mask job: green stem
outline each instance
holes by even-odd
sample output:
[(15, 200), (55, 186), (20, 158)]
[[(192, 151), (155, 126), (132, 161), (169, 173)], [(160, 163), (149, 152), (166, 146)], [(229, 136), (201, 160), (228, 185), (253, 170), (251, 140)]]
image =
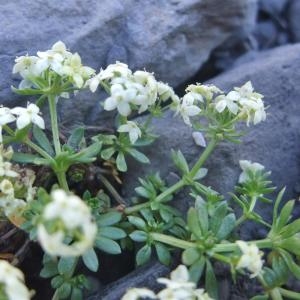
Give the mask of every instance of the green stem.
[[(278, 288), (275, 288), (270, 291), (270, 295), (273, 300), (283, 300), (282, 296)], [(295, 298), (298, 299), (300, 298)]]
[(112, 185), (102, 174), (98, 173), (98, 175), (97, 175), (101, 181), (112, 195), (118, 203), (124, 205), (125, 203), (123, 199)]
[(50, 162), (54, 163), (54, 161), (53, 157), (52, 157), (45, 151), (40, 147), (28, 139), (27, 139), (23, 141), (25, 142), (24, 143), (28, 146), (34, 150), (39, 154), (50, 161)]
[(214, 258), (217, 260), (218, 260), (227, 264), (230, 264), (231, 262), (230, 258), (227, 257), (223, 255), (216, 253), (215, 253), (211, 256)]
[[(232, 252), (239, 248), (239, 246), (235, 243), (226, 243), (222, 244), (216, 244), (212, 251), (216, 253), (223, 252)], [(264, 240), (249, 241), (248, 243), (254, 244), (259, 248), (271, 248), (273, 244), (271, 240), (269, 239), (262, 239)]]
[(153, 240), (176, 247), (183, 249), (194, 248), (196, 247), (195, 243), (190, 242), (183, 240), (170, 236), (164, 234), (156, 233), (151, 233), (150, 236), (151, 236)]
[(56, 97), (55, 95), (50, 95), (48, 96), (49, 104), (50, 115), (51, 121), (51, 125), (53, 138), (53, 142), (56, 154), (56, 155), (60, 154), (61, 150), (61, 146), (59, 138), (58, 122), (57, 117)]
[[(189, 178), (193, 178), (197, 173), (209, 156), (212, 152), (216, 146), (218, 142), (216, 139), (212, 139), (190, 172), (187, 176)], [(168, 188), (163, 192), (156, 197), (154, 201), (155, 202), (160, 202), (170, 195), (171, 195), (186, 185), (188, 184), (186, 182), (183, 178), (176, 183)], [(142, 208), (149, 207), (150, 205), (150, 201), (145, 203), (144, 203), (133, 206), (125, 209), (123, 213), (128, 214), (138, 211)]]
[(56, 177), (57, 175), (58, 182), (61, 188), (62, 188), (66, 191), (68, 192), (69, 190), (69, 188), (66, 177), (66, 173), (63, 171), (55, 171)]
[(210, 141), (210, 142), (205, 149), (205, 150), (200, 157), (192, 169), (189, 174), (190, 178), (193, 178), (197, 173), (202, 166), (210, 155), (216, 146), (218, 142), (218, 140), (214, 138)]
[(278, 288), (282, 296), (286, 297), (290, 299), (300, 299), (300, 293), (298, 292), (291, 291), (283, 288)]
[(257, 197), (256, 196), (252, 196), (251, 199), (249, 209), (246, 214), (243, 214), (236, 222), (236, 226), (237, 228), (240, 224), (250, 218), (248, 216), (251, 214), (255, 207), (257, 201)]

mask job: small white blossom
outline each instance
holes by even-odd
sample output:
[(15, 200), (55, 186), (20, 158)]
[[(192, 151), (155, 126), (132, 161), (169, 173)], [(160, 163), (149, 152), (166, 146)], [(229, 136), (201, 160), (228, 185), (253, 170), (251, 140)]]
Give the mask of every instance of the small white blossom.
[(249, 278), (253, 278), (257, 276), (261, 273), (263, 265), (263, 261), (262, 258), (263, 254), (255, 244), (250, 244), (250, 245), (244, 241), (236, 241), (236, 242), (240, 249), (242, 253), (242, 255), (239, 260), (236, 267), (238, 269), (242, 268), (246, 268), (252, 273)]
[(237, 102), (239, 99), (240, 98), (238, 93), (234, 91), (230, 91), (227, 95), (221, 95), (217, 97), (216, 98), (216, 103), (215, 107), (218, 112), (220, 113), (224, 111), (226, 107), (232, 113), (236, 115), (238, 113), (239, 107), (237, 103)]
[(206, 141), (202, 133), (200, 132), (194, 132), (193, 131), (192, 136), (196, 145), (200, 146), (205, 148), (206, 146)]
[(192, 126), (190, 119), (190, 117), (198, 115), (201, 111), (201, 110), (198, 106), (194, 105), (191, 98), (189, 97), (187, 97), (182, 99), (182, 102), (177, 104), (176, 114), (180, 113), (186, 125)]
[(112, 110), (117, 109), (120, 114), (124, 116), (128, 116), (131, 112), (130, 102), (135, 98), (136, 94), (137, 93), (135, 89), (131, 88), (127, 89), (125, 88), (120, 84), (113, 84), (111, 88), (111, 96), (105, 100), (104, 105), (104, 109), (108, 111)]
[(85, 84), (83, 83), (93, 75), (95, 71), (91, 68), (86, 66), (82, 66), (81, 59), (78, 53), (76, 53), (68, 57), (62, 68), (62, 74), (65, 75), (70, 76), (74, 82), (76, 87), (80, 88)]
[(142, 298), (144, 298), (157, 299), (155, 293), (152, 291), (148, 289), (144, 288), (133, 288), (131, 289), (130, 289), (125, 293), (121, 299), (122, 300), (138, 300)]
[(1, 105), (0, 110), (0, 142), (1, 144), (3, 140), (2, 135), (2, 126), (12, 122), (16, 120), (16, 119), (13, 115), (10, 109), (6, 107), (2, 107)]
[(240, 160), (239, 163), (241, 168), (243, 172), (240, 174), (239, 179), (239, 183), (242, 183), (247, 181), (248, 180), (249, 180), (248, 172), (255, 172), (264, 170), (264, 166), (258, 163), (252, 163), (251, 161), (245, 160)]
[(12, 109), (11, 108), (11, 113), (18, 116), (17, 119), (16, 124), (18, 129), (21, 129), (32, 123), (36, 125), (42, 129), (45, 129), (45, 124), (43, 119), (39, 114), (40, 110), (38, 106), (32, 103), (28, 103), (27, 108), (20, 107), (16, 107)]
[[(18, 269), (14, 267), (4, 260), (0, 260), (0, 286), (4, 288), (0, 288), (0, 299), (17, 300), (29, 300), (31, 297), (31, 293), (27, 288), (24, 282), (24, 276), (22, 272)], [(3, 290), (4, 296), (1, 292)]]
[(162, 101), (165, 101), (170, 98), (173, 102), (179, 101), (179, 97), (175, 94), (174, 90), (167, 84), (162, 82), (157, 82), (157, 91), (159, 96)]
[(241, 118), (246, 118), (248, 127), (250, 122), (251, 122), (255, 125), (261, 122), (266, 120), (266, 114), (264, 104), (262, 100), (260, 99), (254, 99), (256, 100), (250, 99), (246, 99), (244, 98), (240, 100), (241, 109), (240, 114)]
[(127, 121), (127, 123), (122, 125), (118, 128), (118, 132), (128, 132), (129, 136), (129, 138), (132, 144), (134, 144), (139, 137), (141, 137), (141, 133), (142, 134), (140, 129), (136, 123), (132, 121)]
[[(96, 226), (92, 220), (92, 216), (90, 210), (84, 202), (78, 197), (74, 195), (68, 195), (62, 190), (54, 190), (51, 195), (53, 201), (46, 205), (43, 214), (43, 218), (45, 222), (50, 221), (54, 222), (58, 220), (62, 222), (64, 227), (53, 233), (49, 233), (46, 228), (45, 224), (42, 223), (38, 225), (38, 231), (37, 229), (38, 238), (44, 250), (49, 254), (55, 256), (78, 256), (82, 254), (87, 250), (93, 246), (97, 230)], [(76, 234), (76, 240), (70, 244), (65, 244), (65, 238), (74, 236), (74, 231), (79, 232), (79, 238)]]
[(13, 74), (19, 73), (23, 78), (25, 78), (29, 76), (37, 76), (38, 74), (36, 67), (36, 63), (38, 60), (39, 59), (35, 56), (30, 56), (26, 55), (26, 56), (17, 57), (15, 60), (15, 64), (13, 68)]
[(199, 94), (203, 97), (207, 99), (207, 100), (211, 100), (214, 94), (221, 93), (223, 92), (220, 89), (213, 85), (207, 85), (197, 84), (195, 85), (189, 85), (186, 89), (186, 91), (188, 91)]
[(38, 74), (40, 74), (49, 68), (58, 74), (62, 75), (63, 63), (64, 59), (63, 55), (55, 51), (49, 50), (44, 52), (38, 51), (37, 54), (39, 58), (36, 63), (36, 67), (35, 67)]

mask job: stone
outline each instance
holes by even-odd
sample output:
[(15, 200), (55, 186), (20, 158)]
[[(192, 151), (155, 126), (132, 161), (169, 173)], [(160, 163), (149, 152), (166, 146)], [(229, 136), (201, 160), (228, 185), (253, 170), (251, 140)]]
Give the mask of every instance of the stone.
[(284, 11), (288, 3), (288, 0), (259, 0), (258, 5), (259, 3), (259, 9), (267, 13), (276, 17), (277, 17), (285, 12)]
[[(256, 0), (243, 1), (235, 0), (226, 0), (221, 2), (216, 0), (205, 1), (197, 0), (178, 1), (174, 0), (160, 1), (156, 0), (146, 1), (129, 0), (124, 2), (120, 0), (105, 0), (101, 1), (91, 0), (67, 0), (62, 3), (57, 3), (50, 0), (24, 1), (17, 0), (2, 2), (0, 6), (1, 13), (0, 26), (3, 30), (0, 33), (1, 44), (0, 49), (0, 103), (14, 105), (19, 102), (20, 97), (13, 95), (10, 89), (11, 84), (18, 85), (19, 79), (15, 76), (10, 76), (15, 57), (26, 53), (35, 54), (37, 50), (45, 50), (58, 40), (64, 41), (71, 50), (80, 54), (84, 63), (98, 70), (110, 63), (120, 60), (129, 64), (132, 69), (143, 68), (156, 73), (159, 79), (168, 82), (173, 86), (180, 84), (197, 72), (201, 66), (208, 58), (213, 49), (238, 32), (249, 31), (254, 26), (256, 13)], [(74, 101), (64, 101), (62, 108), (62, 120), (66, 123), (75, 120), (79, 122), (85, 120), (90, 124), (98, 123), (107, 117), (99, 116), (101, 109), (99, 102), (103, 96), (80, 93)], [(22, 98), (24, 104), (29, 100)]]
[(291, 0), (289, 3), (287, 11), (287, 16), (289, 25), (289, 29), (292, 37), (292, 41), (295, 42), (300, 42), (300, 24), (299, 20), (300, 8), (300, 2)]

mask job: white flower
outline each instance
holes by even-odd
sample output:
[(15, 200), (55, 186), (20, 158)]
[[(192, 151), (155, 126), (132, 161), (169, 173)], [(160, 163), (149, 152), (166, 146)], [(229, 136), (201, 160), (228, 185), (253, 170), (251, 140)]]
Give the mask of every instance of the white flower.
[(237, 244), (242, 252), (243, 253), (238, 262), (236, 267), (237, 269), (242, 268), (247, 268), (252, 274), (249, 278), (253, 278), (257, 276), (261, 273), (263, 265), (263, 260), (261, 259), (263, 255), (263, 254), (255, 244), (249, 244), (243, 241), (236, 241)]
[(57, 53), (62, 55), (65, 58), (67, 58), (71, 56), (72, 54), (71, 52), (67, 51), (66, 45), (61, 41), (59, 41), (54, 44), (53, 45), (50, 51), (54, 52), (52, 53)]
[(186, 125), (192, 126), (191, 122), (189, 117), (195, 116), (199, 114), (201, 110), (198, 106), (194, 105), (191, 98), (189, 97), (187, 97), (182, 99), (182, 102), (177, 104), (176, 114), (180, 113)]
[(16, 124), (18, 129), (21, 129), (25, 127), (31, 123), (35, 124), (42, 129), (45, 129), (45, 124), (43, 119), (39, 114), (40, 110), (38, 106), (32, 103), (28, 103), (27, 108), (20, 107), (16, 107), (12, 109), (11, 108), (11, 113), (17, 115), (17, 119)]
[(244, 98), (240, 100), (241, 109), (240, 114), (241, 118), (246, 118), (247, 120), (247, 124), (248, 126), (251, 121), (255, 125), (266, 119), (266, 114), (264, 104), (262, 100), (260, 99), (248, 99)]
[(196, 102), (203, 102), (203, 98), (201, 94), (194, 92), (188, 92), (188, 93), (184, 95), (183, 100), (184, 101), (188, 103), (192, 104)]
[(204, 137), (202, 133), (200, 132), (194, 132), (193, 131), (192, 136), (196, 145), (203, 147), (206, 147), (206, 142)]
[(264, 166), (258, 163), (252, 163), (251, 161), (245, 160), (240, 160), (239, 163), (241, 168), (243, 172), (240, 174), (239, 179), (239, 183), (247, 182), (245, 181), (249, 180), (248, 171), (249, 173), (249, 171), (254, 173), (255, 172), (264, 170)]
[[(43, 214), (43, 218), (45, 222), (52, 221), (54, 222), (58, 220), (62, 221), (63, 227), (57, 231), (52, 233), (48, 232), (44, 224), (39, 224), (37, 234), (38, 234), (38, 238), (44, 250), (49, 254), (55, 256), (78, 256), (82, 254), (87, 250), (93, 246), (97, 230), (96, 226), (92, 220), (92, 216), (90, 210), (80, 198), (74, 195), (68, 195), (62, 190), (54, 190), (51, 195), (53, 201), (46, 205)], [(65, 241), (66, 237), (73, 237), (74, 233), (76, 236), (76, 240), (70, 244), (66, 244)]]
[(238, 113), (239, 107), (237, 103), (240, 97), (238, 93), (236, 91), (232, 91), (225, 95), (221, 95), (217, 97), (216, 98), (216, 102), (215, 106), (216, 110), (220, 113), (224, 111), (226, 107), (227, 107), (230, 112), (236, 115)]
[(214, 94), (223, 92), (220, 89), (213, 85), (207, 85), (197, 84), (195, 85), (189, 85), (186, 89), (186, 91), (190, 91), (191, 92), (200, 94), (200, 95), (208, 100), (211, 100)]
[(26, 56), (17, 57), (15, 60), (15, 64), (13, 68), (13, 74), (18, 73), (24, 78), (28, 77), (29, 76), (37, 76), (38, 74), (36, 67), (36, 63), (38, 60), (39, 59), (35, 56), (30, 56), (26, 55)]
[(118, 132), (128, 132), (129, 134), (129, 138), (132, 144), (134, 144), (139, 137), (141, 137), (141, 133), (142, 134), (140, 129), (136, 123), (132, 121), (127, 121), (127, 123), (122, 125), (118, 128)]
[(2, 126), (12, 122), (16, 120), (16, 119), (13, 115), (10, 109), (6, 107), (2, 107), (1, 105), (0, 110), (0, 142), (1, 144), (3, 140), (2, 135)]
[(100, 80), (104, 80), (111, 79), (114, 77), (125, 77), (125, 78), (132, 74), (131, 70), (129, 69), (127, 64), (122, 63), (118, 61), (114, 64), (110, 64), (106, 69), (100, 71), (99, 76), (98, 76)]
[(122, 300), (138, 300), (142, 298), (145, 298), (156, 299), (156, 296), (154, 292), (148, 289), (144, 288), (131, 288), (125, 293), (121, 299)]
[[(1, 287), (0, 292), (0, 299), (17, 300), (28, 300), (31, 298), (31, 294), (25, 285), (24, 280), (24, 276), (22, 272), (18, 269), (14, 267), (4, 260), (0, 260), (0, 285)], [(4, 295), (2, 294), (4, 291)]]
[(81, 59), (78, 53), (75, 53), (68, 58), (62, 68), (62, 72), (60, 72), (64, 75), (70, 76), (74, 82), (76, 87), (81, 88), (84, 84), (85, 81), (93, 75), (95, 71), (91, 68), (86, 66), (82, 66)]
[(131, 112), (130, 102), (133, 100), (136, 95), (136, 90), (132, 88), (127, 89), (122, 86), (122, 85), (118, 84), (114, 84), (111, 88), (111, 96), (105, 100), (104, 105), (104, 109), (108, 111), (109, 111), (113, 110), (117, 108), (118, 112), (122, 115), (124, 116), (128, 116)]
[(60, 75), (62, 74), (62, 69), (64, 58), (64, 56), (60, 53), (59, 53), (55, 51), (49, 50), (44, 52), (38, 51), (37, 54), (39, 58), (36, 63), (36, 70), (39, 75), (47, 69), (50, 68), (55, 72)]
[(12, 164), (9, 162), (5, 161), (4, 162), (2, 158), (0, 160), (0, 176), (14, 177), (18, 177), (20, 175), (12, 169)]
[(177, 102), (179, 101), (179, 97), (175, 94), (174, 90), (167, 84), (162, 82), (157, 82), (157, 91), (159, 96), (162, 101), (166, 101), (167, 99), (171, 98), (172, 101)]

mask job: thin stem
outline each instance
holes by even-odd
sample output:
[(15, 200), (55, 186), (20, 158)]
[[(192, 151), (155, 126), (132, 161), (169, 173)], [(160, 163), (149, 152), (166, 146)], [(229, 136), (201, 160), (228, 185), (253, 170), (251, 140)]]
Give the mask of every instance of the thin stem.
[[(195, 176), (204, 163), (212, 152), (216, 146), (218, 142), (216, 139), (212, 139), (192, 169), (188, 175), (187, 173), (187, 177), (192, 178)], [(176, 183), (168, 188), (163, 192), (156, 197), (154, 201), (156, 202), (160, 202), (170, 195), (171, 195), (183, 187), (188, 184), (183, 178)], [(142, 208), (149, 207), (150, 205), (150, 201), (145, 203), (136, 205), (131, 207), (124, 210), (125, 214), (129, 214), (138, 211)]]
[(51, 121), (51, 125), (53, 138), (53, 142), (56, 154), (58, 155), (61, 151), (61, 146), (59, 138), (58, 122), (57, 117), (56, 97), (55, 95), (54, 95), (50, 95), (48, 96), (49, 104), (50, 115)]
[(194, 177), (205, 162), (212, 152), (216, 146), (218, 142), (218, 140), (216, 139), (212, 139), (208, 145), (205, 149), (205, 150), (202, 154), (199, 159), (194, 166), (190, 172), (189, 175), (192, 179)]
[(230, 258), (227, 257), (223, 255), (217, 253), (213, 253), (215, 254), (211, 255), (212, 257), (220, 261), (225, 263), (230, 264), (231, 262)]
[(236, 222), (236, 227), (240, 225), (240, 224), (250, 218), (248, 217), (252, 212), (253, 211), (257, 201), (257, 197), (256, 196), (252, 196), (251, 199), (249, 209), (247, 212), (248, 213), (243, 214)]
[(300, 293), (298, 292), (291, 291), (283, 288), (278, 288), (282, 296), (286, 297), (290, 299), (300, 299)]
[[(275, 288), (270, 291), (270, 295), (273, 300), (283, 300), (282, 296), (278, 288)], [(300, 298), (295, 298), (298, 299)]]
[[(222, 244), (216, 244), (212, 251), (216, 253), (223, 252), (232, 252), (239, 248), (239, 246), (235, 243), (226, 243)], [(270, 239), (262, 239), (264, 240), (249, 241), (249, 243), (254, 244), (259, 248), (271, 248), (273, 243), (272, 242)]]
[(42, 156), (47, 159), (51, 162), (55, 162), (54, 161), (53, 157), (52, 157), (45, 151), (40, 147), (28, 139), (27, 138), (24, 142), (26, 145), (33, 149)]
[(66, 173), (64, 171), (60, 171), (60, 172), (54, 170), (58, 180), (58, 182), (61, 188), (62, 188), (66, 191), (68, 192), (69, 191), (69, 187), (66, 179)]
[(160, 242), (183, 249), (194, 248), (196, 247), (196, 244), (194, 243), (183, 240), (170, 236), (164, 234), (156, 233), (151, 233), (150, 236), (151, 236), (153, 240)]
[(109, 191), (118, 203), (123, 205), (126, 204), (122, 197), (119, 194), (113, 186), (102, 174), (98, 173), (97, 175), (101, 181)]

